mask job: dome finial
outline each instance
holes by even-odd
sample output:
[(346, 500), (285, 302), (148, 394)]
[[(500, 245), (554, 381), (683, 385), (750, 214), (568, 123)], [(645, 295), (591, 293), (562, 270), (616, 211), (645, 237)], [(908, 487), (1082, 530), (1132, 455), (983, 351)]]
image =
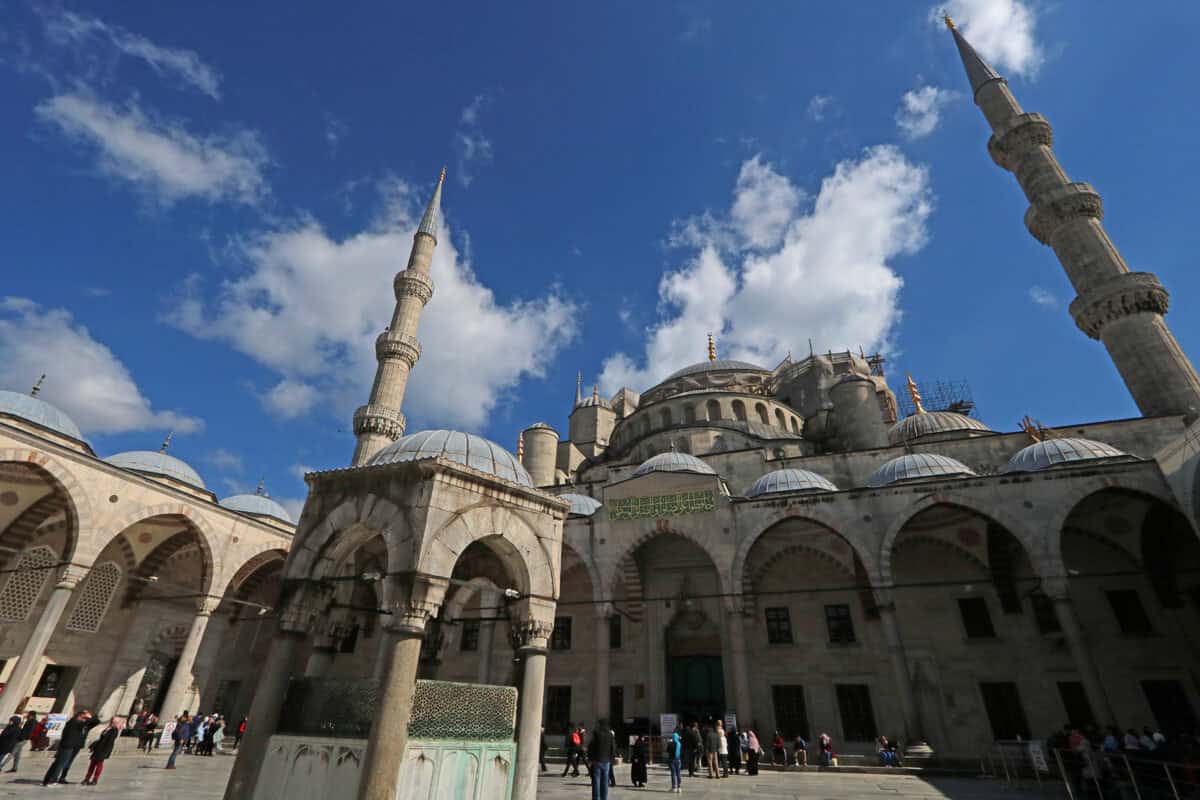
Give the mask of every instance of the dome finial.
[(952, 31), (956, 30), (955, 24), (949, 14), (944, 12), (942, 18), (947, 28)]
[(165, 454), (169, 447), (171, 440), (173, 436), (173, 431), (169, 431), (167, 435), (162, 444), (159, 453)]
[(37, 397), (40, 391), (46, 376), (43, 372), (38, 379), (31, 389), (30, 394), (31, 397)]
[(438, 184), (439, 186), (444, 183), (444, 181), (446, 174), (446, 168), (447, 167), (443, 166), (439, 177)]
[(577, 386), (576, 397), (575, 402), (576, 406), (580, 405), (582, 401), (582, 372), (578, 370), (577, 375)]
[(598, 388), (598, 384), (594, 384), (593, 387), (592, 398), (595, 402), (599, 400)]
[(256, 489), (256, 495), (263, 496), (264, 494), (265, 477), (260, 479)]
[(922, 398), (917, 385), (910, 374), (907, 375), (907, 387), (916, 413), (921, 414), (926, 413), (922, 403)]
[(1054, 433), (1038, 420), (1034, 419), (1026, 414), (1022, 419), (1020, 424), (1022, 429), (1033, 443), (1038, 443), (1043, 442), (1054, 437)]
[(523, 431), (519, 433), (517, 447), (517, 453), (516, 453), (518, 460), (524, 461), (523, 460), (525, 448), (524, 440)]
[(707, 336), (707, 343), (708, 361), (715, 361), (717, 357), (714, 337), (711, 331)]

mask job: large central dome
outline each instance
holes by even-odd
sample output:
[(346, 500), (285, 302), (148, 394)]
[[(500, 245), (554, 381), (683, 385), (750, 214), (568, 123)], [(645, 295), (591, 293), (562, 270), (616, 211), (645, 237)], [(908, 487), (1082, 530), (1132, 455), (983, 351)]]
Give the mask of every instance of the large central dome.
[(745, 371), (770, 372), (766, 368), (747, 362), (735, 360), (719, 359), (703, 361), (678, 370), (664, 379), (662, 383), (668, 382), (682, 377), (714, 371)]
[(458, 431), (444, 430), (432, 430), (414, 433), (401, 438), (377, 453), (366, 464), (370, 466), (440, 457), (524, 486), (533, 487), (533, 481), (530, 475), (511, 453), (499, 445), (482, 437)]

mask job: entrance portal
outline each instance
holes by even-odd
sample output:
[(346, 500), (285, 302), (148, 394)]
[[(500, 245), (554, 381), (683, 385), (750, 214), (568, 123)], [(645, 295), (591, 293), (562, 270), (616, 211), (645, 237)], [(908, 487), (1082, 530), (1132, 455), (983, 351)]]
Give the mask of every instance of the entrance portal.
[(685, 722), (721, 718), (725, 708), (723, 676), (721, 658), (713, 656), (685, 656), (670, 658), (671, 709)]

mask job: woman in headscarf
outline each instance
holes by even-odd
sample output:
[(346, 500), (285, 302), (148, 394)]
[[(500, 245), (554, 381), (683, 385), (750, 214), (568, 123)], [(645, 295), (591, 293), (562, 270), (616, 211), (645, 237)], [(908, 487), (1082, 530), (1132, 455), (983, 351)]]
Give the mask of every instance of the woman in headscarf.
[(753, 776), (758, 775), (758, 764), (761, 748), (758, 738), (755, 731), (751, 729), (747, 733), (747, 774)]
[(89, 746), (90, 752), (89, 767), (82, 785), (96, 785), (102, 772), (104, 763), (112, 755), (116, 741), (126, 721), (120, 717), (113, 717), (97, 739)]
[(636, 787), (645, 787), (647, 779), (648, 741), (645, 736), (639, 736), (632, 747), (631, 760), (631, 784)]

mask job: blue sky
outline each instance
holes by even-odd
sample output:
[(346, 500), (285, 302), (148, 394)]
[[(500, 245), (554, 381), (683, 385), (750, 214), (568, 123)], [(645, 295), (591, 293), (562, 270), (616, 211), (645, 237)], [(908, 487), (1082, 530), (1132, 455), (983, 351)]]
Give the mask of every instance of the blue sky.
[[(983, 421), (1009, 431), (1025, 413), (1052, 425), (1137, 414), (1102, 347), (1077, 332), (1065, 308), (1074, 295), (1052, 254), (1025, 233), (1019, 187), (986, 156), (987, 128), (970, 98), (952, 41), (926, 2), (868, 3), (848, 11), (833, 4), (736, 3), (294, 4), (255, 2), (220, 4), (37, 4), (0, 0), (2, 290), (0, 312), (0, 386), (22, 390), (47, 371), (44, 396), (75, 415), (100, 454), (154, 446), (173, 428), (172, 452), (192, 463), (220, 495), (251, 488), (262, 475), (276, 497), (302, 497), (301, 470), (345, 465), (353, 448), (348, 417), (370, 387), (373, 339), (391, 312), (390, 278), (406, 261), (414, 218), (444, 163), (449, 170), (435, 274), (437, 293), (421, 325), (425, 349), (405, 401), (410, 427), (466, 427), (514, 447), (518, 429), (541, 418), (564, 430), (578, 370), (608, 393), (626, 382), (638, 389), (704, 355), (704, 333), (717, 329), (720, 353), (773, 364), (787, 352), (862, 346), (888, 352), (890, 378), (969, 380)], [(1134, 15), (1124, 3), (955, 0), (947, 4), (968, 36), (1007, 76), (1022, 105), (1051, 119), (1059, 157), (1073, 179), (1092, 182), (1106, 199), (1106, 226), (1133, 269), (1155, 271), (1173, 295), (1168, 321), (1187, 353), (1200, 353), (1200, 277), (1192, 266), (1200, 235), (1191, 212), (1200, 163), (1193, 141), (1200, 119), (1193, 86), (1200, 7), (1181, 3)]]

